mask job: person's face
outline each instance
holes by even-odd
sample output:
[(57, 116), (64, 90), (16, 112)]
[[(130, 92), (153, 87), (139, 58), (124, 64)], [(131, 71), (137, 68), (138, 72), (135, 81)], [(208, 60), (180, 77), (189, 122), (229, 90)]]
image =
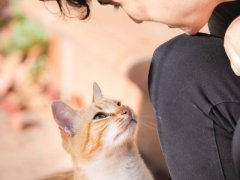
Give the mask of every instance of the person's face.
[(193, 34), (199, 31), (202, 27), (208, 20), (213, 10), (217, 5), (224, 0), (98, 0), (101, 4), (108, 5), (118, 6), (122, 8), (128, 15), (132, 19), (136, 22), (139, 23), (143, 21), (153, 21), (163, 23), (173, 28), (179, 28), (186, 32), (186, 33)]

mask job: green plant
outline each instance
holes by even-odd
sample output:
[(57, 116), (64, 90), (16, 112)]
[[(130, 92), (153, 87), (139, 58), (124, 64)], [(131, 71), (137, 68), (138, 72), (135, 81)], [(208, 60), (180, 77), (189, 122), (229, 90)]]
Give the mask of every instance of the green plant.
[(32, 65), (32, 69), (30, 71), (31, 78), (29, 78), (33, 81), (36, 81), (41, 73), (45, 67), (45, 62), (47, 57), (48, 49), (48, 37), (46, 29), (40, 24), (26, 16), (22, 13), (20, 7), (19, 9), (18, 1), (14, 0), (10, 0), (10, 5), (12, 6), (13, 12), (13, 17), (12, 22), (8, 24), (10, 31), (9, 36), (4, 36), (0, 34), (0, 52), (6, 55), (11, 54), (17, 52), (21, 52), (23, 60), (27, 57), (32, 48), (37, 46), (40, 50), (40, 51), (37, 55), (35, 62), (36, 63)]
[(1, 38), (3, 43), (2, 51), (7, 54), (12, 53), (17, 51), (21, 51), (23, 54), (27, 54), (30, 50), (32, 47), (37, 45), (41, 46), (44, 52), (42, 53), (45, 53), (48, 45), (47, 34), (43, 27), (39, 24), (37, 23), (25, 16), (20, 16), (22, 17), (17, 17), (11, 29), (12, 29), (11, 35), (10, 37), (6, 39), (3, 37)]

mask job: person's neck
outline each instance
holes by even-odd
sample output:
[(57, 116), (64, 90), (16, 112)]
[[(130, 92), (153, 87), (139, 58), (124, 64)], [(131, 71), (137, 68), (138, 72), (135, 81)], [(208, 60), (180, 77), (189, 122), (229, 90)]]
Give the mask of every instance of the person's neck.
[(77, 180), (82, 179), (83, 175), (87, 180), (95, 180), (96, 178), (100, 180), (110, 180), (115, 179), (113, 180), (128, 179), (134, 180), (145, 179), (152, 180), (153, 178), (139, 154), (136, 145), (133, 146), (135, 147), (133, 147), (127, 151), (119, 151), (117, 150), (111, 153), (107, 153), (102, 156), (98, 157), (90, 163), (83, 164), (80, 162), (76, 161), (75, 164), (76, 164), (75, 169), (74, 179)]

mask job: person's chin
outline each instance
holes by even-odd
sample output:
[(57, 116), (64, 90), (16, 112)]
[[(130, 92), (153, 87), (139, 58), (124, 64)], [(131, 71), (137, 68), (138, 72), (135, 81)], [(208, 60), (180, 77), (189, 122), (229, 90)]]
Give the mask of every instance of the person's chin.
[(200, 29), (199, 28), (189, 27), (181, 27), (180, 29), (186, 33), (188, 35), (194, 35), (198, 33)]
[(168, 27), (172, 29), (176, 27), (172, 25), (168, 25)]
[(180, 27), (172, 25), (168, 25), (168, 27), (172, 29), (176, 28), (180, 29), (186, 33), (188, 35), (193, 35), (197, 33), (198, 33), (198, 29), (190, 27), (191, 28), (187, 27)]
[(143, 22), (143, 20), (139, 20), (135, 18), (133, 18), (133, 17), (129, 15), (129, 16), (135, 23), (139, 24)]
[(132, 18), (133, 21), (138, 24), (140, 24), (144, 21), (134, 19)]

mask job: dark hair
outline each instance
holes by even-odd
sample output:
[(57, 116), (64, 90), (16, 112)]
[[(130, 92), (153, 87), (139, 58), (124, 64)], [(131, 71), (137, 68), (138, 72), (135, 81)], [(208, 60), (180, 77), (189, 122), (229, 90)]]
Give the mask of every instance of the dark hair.
[[(42, 1), (56, 1), (60, 9), (61, 13), (62, 14), (67, 16), (66, 11), (70, 12), (68, 11), (68, 4), (71, 7), (76, 8), (81, 11), (77, 11), (79, 12), (79, 16), (78, 17), (83, 20), (89, 17), (90, 11), (90, 9), (89, 4), (88, 4), (90, 0), (39, 0)], [(66, 7), (67, 9), (65, 9)]]

